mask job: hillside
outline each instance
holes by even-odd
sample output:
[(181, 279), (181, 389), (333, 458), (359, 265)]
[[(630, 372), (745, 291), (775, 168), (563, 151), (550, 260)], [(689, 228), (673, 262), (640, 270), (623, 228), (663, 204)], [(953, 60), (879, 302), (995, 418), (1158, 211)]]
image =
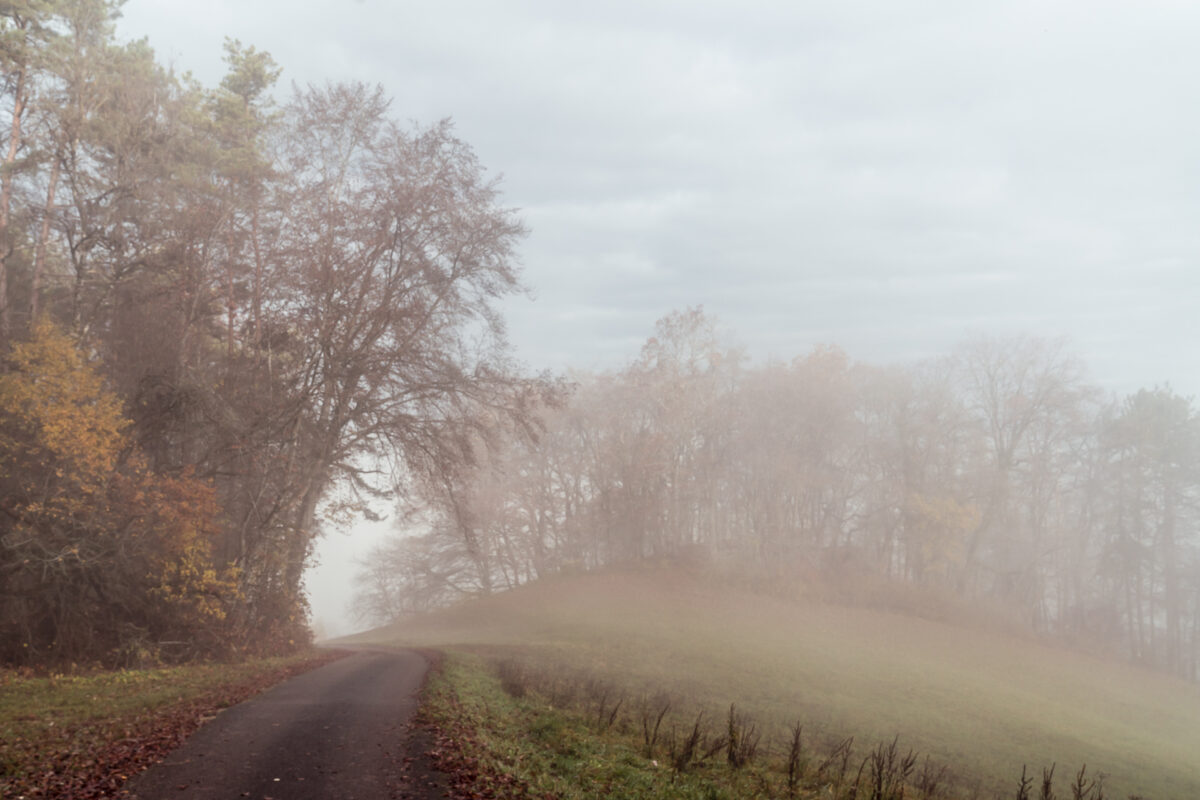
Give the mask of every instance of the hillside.
[(718, 709), (734, 701), (776, 740), (798, 718), (809, 730), (828, 737), (853, 736), (868, 747), (899, 734), (902, 744), (949, 766), (965, 785), (979, 779), (988, 787), (1013, 785), (1025, 764), (1033, 771), (1057, 761), (1059, 776), (1073, 774), (1082, 764), (1106, 774), (1106, 796), (1200, 797), (1200, 725), (1200, 688), (1165, 676), (1004, 634), (866, 609), (775, 600), (714, 585), (681, 571), (642, 571), (558, 578), (353, 637), (357, 643), (446, 647), (518, 661), (532, 669), (575, 674), (586, 672), (634, 694), (665, 690), (694, 707)]

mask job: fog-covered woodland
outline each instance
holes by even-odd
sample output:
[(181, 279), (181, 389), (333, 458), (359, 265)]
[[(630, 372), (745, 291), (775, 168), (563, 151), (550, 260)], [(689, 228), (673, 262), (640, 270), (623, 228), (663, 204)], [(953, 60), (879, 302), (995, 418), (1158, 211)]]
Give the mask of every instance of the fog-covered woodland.
[(268, 55), (232, 40), (226, 46), (227, 75), (213, 88), (162, 67), (147, 41), (119, 44), (113, 36), (118, 3), (102, 0), (23, 0), (1, 4), (0, 351), (0, 661), (117, 663), (287, 649), (309, 639), (302, 574), (322, 521), (360, 515), (403, 474), (447, 473), (470, 456), (471, 431), (521, 417), (533, 385), (513, 377), (494, 299), (520, 289), (512, 255), (525, 231), (449, 124), (397, 125), (380, 90), (352, 84), (277, 90), (279, 70)]
[(322, 526), (377, 516), (401, 505), (400, 533), (373, 556), (361, 576), (360, 610), (377, 622), (553, 575), (645, 560), (702, 560), (772, 591), (830, 595), (853, 602), (905, 603), (932, 614), (959, 604), (984, 608), (1028, 629), (1196, 679), (1200, 649), (1200, 443), (1194, 403), (1159, 385), (1117, 399), (1094, 387), (1068, 345), (1034, 338), (971, 340), (943, 358), (905, 367), (857, 364), (833, 345), (784, 361), (754, 363), (715, 333), (715, 320), (698, 309), (668, 313), (636, 359), (621, 371), (570, 375), (565, 383), (522, 377), (509, 352), (497, 300), (522, 289), (515, 262), (524, 227), (450, 124), (400, 125), (381, 90), (356, 84), (282, 89), (270, 55), (229, 40), (224, 79), (212, 88), (162, 66), (148, 42), (120, 43), (113, 36), (117, 4), (100, 0), (24, 0), (0, 5), (3, 143), (0, 159), (0, 660), (21, 664), (76, 660), (112, 663), (286, 649), (308, 639), (302, 575)]
[(545, 430), (536, 438), (510, 436), (478, 470), (425, 485), (407, 532), (382, 545), (363, 568), (359, 608), (378, 622), (559, 573), (665, 558), (718, 567), (770, 591), (890, 605), (937, 616), (959, 606), (984, 607), (994, 619), (1196, 679), (1200, 640), (1200, 421), (1191, 400), (1159, 386), (1116, 399), (1087, 382), (1084, 366), (1062, 342), (1034, 338), (972, 339), (945, 357), (906, 368), (857, 364), (836, 347), (821, 347), (794, 359), (754, 366), (716, 334), (714, 319), (695, 308), (664, 316), (636, 359), (619, 372), (575, 375), (568, 403), (544, 411)]

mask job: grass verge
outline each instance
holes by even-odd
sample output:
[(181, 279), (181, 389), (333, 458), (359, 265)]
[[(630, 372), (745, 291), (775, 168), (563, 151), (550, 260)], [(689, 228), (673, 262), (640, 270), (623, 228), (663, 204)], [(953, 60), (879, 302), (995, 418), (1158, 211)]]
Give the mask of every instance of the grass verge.
[(421, 717), (439, 732), (434, 753), (436, 766), (455, 777), (458, 796), (509, 798), (579, 798), (620, 797), (635, 800), (656, 798), (703, 799), (768, 796), (773, 779), (765, 768), (753, 765), (741, 770), (728, 769), (716, 755), (694, 761), (685, 769), (676, 771), (658, 751), (647, 756), (626, 720), (600, 730), (586, 713), (556, 707), (546, 696), (535, 690), (514, 698), (478, 655), (450, 652), (428, 684)]
[(57, 798), (61, 800), (82, 800), (116, 796), (127, 779), (156, 762), (221, 709), (237, 703), (281, 681), (345, 655), (340, 651), (314, 651), (284, 658), (262, 659), (235, 664), (205, 664), (156, 669), (113, 671), (81, 676), (24, 677), (14, 672), (0, 671), (0, 798)]

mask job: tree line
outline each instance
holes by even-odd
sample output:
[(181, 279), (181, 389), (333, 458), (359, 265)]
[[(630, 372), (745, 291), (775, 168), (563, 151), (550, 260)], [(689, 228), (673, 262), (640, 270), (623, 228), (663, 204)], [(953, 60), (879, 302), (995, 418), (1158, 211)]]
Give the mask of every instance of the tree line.
[(448, 122), (416, 127), (397, 124), (381, 89), (355, 84), (299, 87), (281, 104), (274, 97), (280, 71), (268, 54), (230, 40), (225, 45), (226, 76), (213, 88), (159, 65), (148, 41), (117, 42), (114, 31), (120, 3), (109, 0), (16, 0), (0, 4), (0, 354), (0, 662), (82, 661), (112, 663), (288, 649), (309, 637), (302, 576), (322, 523), (378, 514), (407, 484), (450, 476), (474, 460), (478, 442), (510, 424), (522, 425), (543, 384), (518, 377), (495, 301), (521, 288), (513, 253), (526, 230)]
[(543, 411), (544, 433), (535, 440), (510, 437), (488, 463), (425, 487), (406, 531), (380, 546), (359, 575), (358, 610), (379, 622), (564, 572), (656, 559), (701, 556), (763, 586), (787, 591), (816, 586), (862, 602), (920, 598), (1001, 609), (1008, 622), (1197, 680), (1200, 649), (1200, 424), (1193, 402), (1162, 386), (1113, 399), (1087, 383), (1081, 362), (1062, 343), (1027, 337), (971, 340), (948, 356), (904, 368), (854, 363), (836, 347), (821, 347), (793, 360), (753, 366), (717, 334), (715, 321), (698, 308), (663, 317), (635, 360), (620, 371), (575, 375), (569, 401)]

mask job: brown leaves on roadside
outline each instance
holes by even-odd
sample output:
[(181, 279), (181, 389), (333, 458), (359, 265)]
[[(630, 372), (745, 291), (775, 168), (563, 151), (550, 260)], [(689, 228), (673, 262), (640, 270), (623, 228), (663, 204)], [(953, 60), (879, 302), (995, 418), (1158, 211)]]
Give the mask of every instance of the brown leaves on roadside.
[[(460, 723), (449, 723), (437, 724), (420, 717), (419, 722), (426, 726), (432, 734), (434, 745), (427, 753), (435, 768), (446, 775), (449, 781), (449, 796), (454, 800), (512, 800), (532, 797), (528, 783), (469, 754), (473, 751), (479, 751), (478, 741), (470, 727)], [(555, 800), (554, 795), (547, 793), (539, 800)]]
[(344, 656), (345, 652), (331, 651), (304, 661), (276, 667), (236, 683), (220, 687), (191, 700), (176, 703), (134, 720), (109, 721), (47, 730), (37, 741), (0, 743), (0, 796), (68, 800), (95, 800), (124, 796), (123, 786), (133, 776), (160, 761), (219, 710), (236, 704), (284, 680)]

